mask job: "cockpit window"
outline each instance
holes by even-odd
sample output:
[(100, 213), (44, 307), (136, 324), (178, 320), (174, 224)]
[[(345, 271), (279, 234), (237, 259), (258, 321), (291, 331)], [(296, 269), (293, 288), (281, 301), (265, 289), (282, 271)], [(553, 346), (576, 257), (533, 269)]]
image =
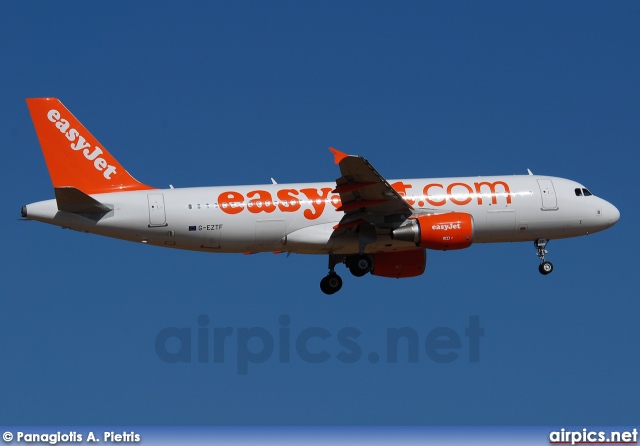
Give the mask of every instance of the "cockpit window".
[(588, 189), (584, 188), (575, 188), (575, 195), (578, 196), (591, 196), (593, 195)]

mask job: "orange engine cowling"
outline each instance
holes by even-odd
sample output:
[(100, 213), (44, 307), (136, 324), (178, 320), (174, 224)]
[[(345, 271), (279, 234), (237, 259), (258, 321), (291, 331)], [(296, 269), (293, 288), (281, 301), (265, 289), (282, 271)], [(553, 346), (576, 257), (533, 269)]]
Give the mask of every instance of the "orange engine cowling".
[(393, 252), (373, 253), (373, 267), (370, 274), (379, 276), (395, 278), (402, 278), (419, 276), (424, 272), (426, 264), (426, 249), (412, 249), (412, 250)]
[(438, 250), (450, 250), (461, 249), (469, 247), (473, 243), (474, 229), (473, 219), (471, 214), (455, 212), (449, 213), (417, 216), (408, 220), (408, 223), (392, 231), (391, 237), (396, 240), (408, 241), (413, 242), (419, 247)]

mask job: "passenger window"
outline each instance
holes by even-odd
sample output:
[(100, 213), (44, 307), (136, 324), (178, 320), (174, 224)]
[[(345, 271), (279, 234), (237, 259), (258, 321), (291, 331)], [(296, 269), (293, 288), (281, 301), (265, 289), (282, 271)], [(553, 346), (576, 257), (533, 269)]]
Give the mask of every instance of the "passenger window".
[(578, 196), (582, 196), (582, 190), (580, 188), (576, 188), (575, 191), (575, 195)]
[(192, 209), (192, 205), (190, 203), (188, 206), (188, 209)]
[(583, 190), (584, 196), (591, 196), (593, 195), (588, 189), (584, 188), (581, 190)]

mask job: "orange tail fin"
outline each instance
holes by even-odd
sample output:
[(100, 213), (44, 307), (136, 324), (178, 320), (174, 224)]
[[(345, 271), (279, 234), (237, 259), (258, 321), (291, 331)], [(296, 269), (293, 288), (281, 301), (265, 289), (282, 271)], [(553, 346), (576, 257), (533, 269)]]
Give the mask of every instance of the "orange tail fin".
[(54, 187), (75, 187), (87, 194), (93, 194), (118, 191), (145, 190), (153, 188), (135, 180), (97, 140), (64, 106), (60, 101), (54, 98), (33, 98), (26, 100)]

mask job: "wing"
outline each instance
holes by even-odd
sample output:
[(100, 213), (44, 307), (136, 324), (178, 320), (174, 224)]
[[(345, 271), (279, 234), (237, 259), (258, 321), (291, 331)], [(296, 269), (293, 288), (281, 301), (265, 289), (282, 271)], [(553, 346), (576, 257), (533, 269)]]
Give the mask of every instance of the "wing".
[(393, 228), (410, 216), (413, 212), (413, 207), (403, 199), (366, 159), (358, 156), (347, 155), (333, 148), (329, 148), (334, 154), (334, 162), (339, 165), (342, 176), (336, 180), (336, 187), (332, 192), (340, 195), (341, 205), (337, 210), (346, 213), (339, 224), (334, 227), (334, 233), (341, 233), (346, 229), (367, 223), (378, 228)]

